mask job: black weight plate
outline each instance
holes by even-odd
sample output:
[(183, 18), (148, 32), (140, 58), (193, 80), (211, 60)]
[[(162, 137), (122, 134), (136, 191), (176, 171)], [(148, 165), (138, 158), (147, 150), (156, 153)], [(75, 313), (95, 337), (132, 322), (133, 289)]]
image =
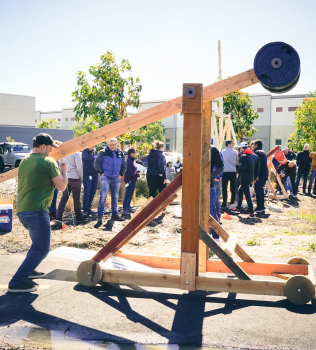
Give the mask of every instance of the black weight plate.
[(269, 88), (265, 86), (262, 86), (266, 89), (272, 93), (278, 94), (285, 93), (289, 91), (294, 88), (297, 84), (299, 80), (300, 76), (300, 74), (299, 74), (296, 80), (291, 84), (283, 89), (279, 90), (274, 89), (270, 87)]
[(255, 73), (262, 85), (269, 90), (271, 88), (276, 91), (284, 92), (288, 87), (293, 86), (293, 83), (298, 79), (300, 72), (300, 61), (299, 56), (293, 47), (283, 42), (273, 42), (262, 47), (257, 54), (254, 61), (254, 67)]

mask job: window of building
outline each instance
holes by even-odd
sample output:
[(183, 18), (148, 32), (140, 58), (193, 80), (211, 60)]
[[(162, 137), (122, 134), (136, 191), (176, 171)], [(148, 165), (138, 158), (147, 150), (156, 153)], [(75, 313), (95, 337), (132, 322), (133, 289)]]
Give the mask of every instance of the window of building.
[(68, 118), (65, 118), (65, 121), (68, 121)]
[(281, 147), (282, 143), (282, 140), (280, 139), (276, 139), (275, 141), (275, 145), (280, 145)]
[(276, 112), (282, 112), (283, 111), (283, 107), (276, 107)]
[(257, 108), (257, 112), (259, 113), (264, 112), (264, 108)]
[(298, 107), (288, 107), (288, 111), (295, 111), (297, 108)]
[(58, 119), (59, 123), (61, 120), (59, 117)]
[(76, 121), (76, 118), (71, 118), (71, 121)]
[(35, 123), (37, 123), (37, 120), (35, 120)]
[(170, 149), (170, 139), (166, 139), (166, 151), (169, 151)]

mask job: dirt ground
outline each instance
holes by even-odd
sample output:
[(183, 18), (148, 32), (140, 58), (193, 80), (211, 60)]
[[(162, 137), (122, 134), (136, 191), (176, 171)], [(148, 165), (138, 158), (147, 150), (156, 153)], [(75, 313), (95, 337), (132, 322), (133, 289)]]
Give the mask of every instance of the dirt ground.
[[(264, 215), (259, 215), (254, 219), (249, 219), (247, 210), (237, 216), (226, 210), (232, 219), (222, 219), (222, 225), (228, 233), (234, 233), (239, 239), (240, 243), (252, 257), (290, 257), (298, 255), (304, 257), (316, 257), (316, 196), (310, 197), (299, 193), (299, 198), (279, 201), (272, 200), (268, 202), (283, 208), (283, 212), (274, 212), (267, 209)], [(174, 215), (175, 205), (169, 205), (167, 214), (163, 219), (156, 222), (156, 226), (148, 226), (143, 229), (127, 244), (122, 249), (124, 253), (166, 256), (180, 256), (181, 220)], [(127, 224), (128, 220), (121, 222), (115, 222), (111, 231), (105, 230), (103, 226), (98, 229), (94, 228), (97, 218), (96, 214), (91, 216), (88, 222), (77, 226), (73, 226), (72, 212), (65, 212), (64, 218), (67, 228), (52, 231), (51, 250), (63, 246), (69, 246), (92, 250), (99, 250)], [(27, 231), (21, 224), (15, 214), (13, 221), (13, 230), (7, 234), (0, 233), (0, 254), (12, 254), (28, 250), (31, 242)], [(104, 216), (103, 224), (105, 225), (110, 218), (109, 214)], [(138, 208), (145, 199), (138, 199)], [(97, 205), (97, 199), (94, 204), (95, 209)], [(221, 241), (222, 248), (226, 244)]]

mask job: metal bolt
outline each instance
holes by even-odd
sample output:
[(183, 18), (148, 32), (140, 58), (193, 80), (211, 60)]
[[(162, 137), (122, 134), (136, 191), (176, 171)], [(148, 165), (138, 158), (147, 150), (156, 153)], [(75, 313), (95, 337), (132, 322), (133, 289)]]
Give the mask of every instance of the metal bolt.
[(65, 154), (65, 151), (62, 151), (62, 154)]
[(90, 273), (91, 272), (87, 272), (88, 276)]
[(299, 290), (298, 288), (298, 292), (301, 292), (300, 288)]
[(105, 139), (107, 137), (104, 136), (101, 138)]
[(86, 143), (82, 143), (82, 146), (86, 145), (84, 144)]
[(186, 282), (186, 285), (189, 285), (189, 282)]
[(196, 92), (194, 88), (192, 87), (188, 87), (185, 92), (187, 97), (191, 98), (194, 97)]

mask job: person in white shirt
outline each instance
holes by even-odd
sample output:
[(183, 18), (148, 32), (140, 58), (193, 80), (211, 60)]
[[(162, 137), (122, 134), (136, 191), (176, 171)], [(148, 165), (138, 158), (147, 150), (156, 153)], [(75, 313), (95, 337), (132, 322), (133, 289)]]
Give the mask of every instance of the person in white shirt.
[(77, 223), (81, 222), (84, 220), (82, 216), (81, 209), (80, 195), (83, 176), (83, 170), (81, 156), (79, 152), (73, 154), (68, 156), (60, 161), (62, 163), (66, 163), (68, 167), (68, 173), (67, 171), (68, 181), (68, 185), (65, 191), (64, 191), (57, 210), (56, 216), (56, 220), (62, 221), (63, 212), (67, 202), (69, 198), (70, 193), (74, 194), (73, 195), (74, 209)]

